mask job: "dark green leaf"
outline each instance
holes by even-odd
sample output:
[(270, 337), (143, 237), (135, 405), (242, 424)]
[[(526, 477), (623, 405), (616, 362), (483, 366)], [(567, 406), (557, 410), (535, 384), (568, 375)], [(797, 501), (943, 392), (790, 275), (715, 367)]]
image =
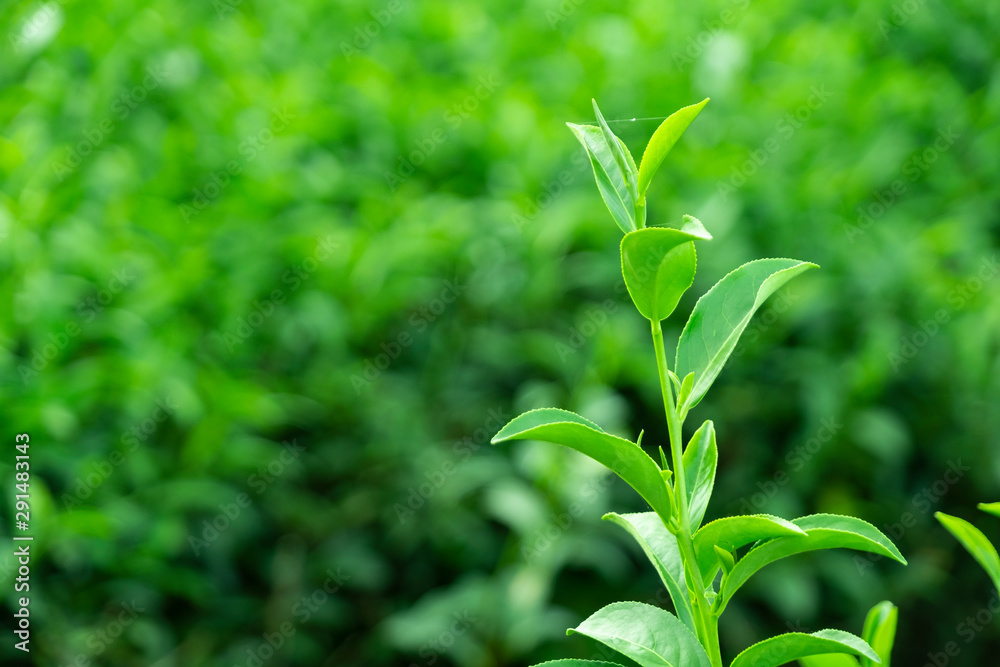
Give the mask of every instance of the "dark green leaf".
[(849, 633), (837, 630), (822, 630), (813, 634), (795, 633), (784, 634), (761, 642), (752, 646), (737, 656), (730, 667), (776, 667), (801, 658), (809, 656), (836, 653), (843, 653), (859, 656), (865, 656), (878, 662), (878, 657), (865, 641)]
[(639, 544), (659, 575), (673, 602), (677, 615), (684, 624), (694, 632), (696, 627), (694, 621), (686, 584), (684, 569), (676, 539), (665, 527), (660, 517), (653, 512), (620, 515), (615, 513), (606, 514), (603, 518), (623, 527)]
[(598, 611), (576, 628), (569, 630), (567, 634), (578, 633), (593, 638), (634, 661), (642, 667), (711, 667), (710, 659), (692, 632), (672, 614), (656, 607), (636, 602), (621, 602), (609, 605)]
[(850, 548), (886, 556), (905, 565), (906, 561), (888, 538), (870, 524), (854, 517), (825, 514), (818, 514), (797, 519), (791, 522), (806, 532), (806, 535), (780, 537), (769, 540), (754, 547), (741, 558), (725, 581), (720, 594), (723, 598), (723, 608), (742, 585), (755, 573), (768, 564), (786, 557), (815, 550), (837, 548)]
[(769, 515), (730, 516), (707, 524), (695, 533), (693, 540), (696, 557), (703, 577), (706, 581), (717, 571), (717, 561), (713, 547), (718, 546), (727, 551), (732, 551), (761, 540), (784, 536), (805, 535), (805, 531), (789, 521)]
[(572, 412), (551, 408), (528, 411), (515, 418), (500, 430), (491, 442), (495, 444), (516, 439), (542, 440), (572, 448), (598, 461), (616, 473), (639, 493), (654, 510), (664, 517), (671, 517), (671, 505), (659, 469), (653, 460), (635, 443), (606, 433), (595, 424)]

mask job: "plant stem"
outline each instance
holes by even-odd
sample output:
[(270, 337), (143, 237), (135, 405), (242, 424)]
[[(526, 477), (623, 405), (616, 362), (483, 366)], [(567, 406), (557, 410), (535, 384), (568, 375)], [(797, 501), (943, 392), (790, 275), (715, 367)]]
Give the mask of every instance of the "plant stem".
[(718, 620), (707, 601), (695, 553), (691, 534), (682, 446), (682, 427), (675, 404), (672, 385), (669, 376), (660, 321), (653, 321), (652, 333), (664, 406), (667, 420), (673, 470), (675, 504), (673, 508), (678, 529), (676, 535), (683, 564), (689, 593), (695, 606), (695, 615), (698, 637), (708, 653), (713, 667), (722, 667), (721, 654), (718, 635)]

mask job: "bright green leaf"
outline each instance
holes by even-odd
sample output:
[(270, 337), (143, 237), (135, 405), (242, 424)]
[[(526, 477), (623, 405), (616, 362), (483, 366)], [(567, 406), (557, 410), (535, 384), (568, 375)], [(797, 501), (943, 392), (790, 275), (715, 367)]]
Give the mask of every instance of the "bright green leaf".
[(784, 536), (805, 535), (805, 531), (794, 524), (778, 517), (767, 515), (753, 515), (727, 517), (711, 522), (700, 529), (693, 537), (694, 548), (699, 568), (706, 582), (717, 570), (717, 561), (713, 547), (718, 546), (727, 551), (732, 551), (761, 540)]
[(636, 662), (642, 667), (711, 667), (710, 659), (692, 632), (672, 614), (656, 607), (638, 602), (621, 602), (606, 606), (594, 614), (576, 628), (569, 630), (568, 634), (579, 633), (596, 640)]
[(652, 512), (619, 515), (615, 513), (606, 514), (603, 518), (612, 522), (626, 530), (639, 544), (659, 575), (673, 602), (677, 615), (683, 623), (694, 632), (695, 626), (690, 601), (688, 596), (683, 564), (676, 539), (665, 527), (659, 516)]
[(678, 390), (677, 399), (677, 405), (684, 405), (693, 388), (694, 378), (694, 373), (692, 372), (686, 375)]
[(996, 588), (1000, 591), (1000, 558), (996, 549), (986, 536), (977, 528), (967, 521), (938, 511), (935, 516), (944, 526), (965, 548), (986, 571)]
[(685, 475), (685, 488), (688, 498), (688, 506), (690, 529), (692, 533), (698, 530), (704, 517), (714, 486), (718, 455), (714, 426), (711, 421), (706, 421), (691, 438), (682, 455)]
[(559, 659), (537, 664), (531, 667), (622, 667), (617, 663), (613, 663), (601, 661), (597, 661), (578, 659)]
[(698, 301), (681, 335), (677, 348), (675, 370), (680, 377), (695, 372), (694, 386), (684, 409), (697, 405), (721, 371), (754, 313), (770, 295), (794, 277), (817, 265), (790, 259), (762, 259), (747, 263), (736, 269), (722, 279)]
[(626, 233), (637, 230), (634, 215), (634, 204), (628, 191), (624, 175), (621, 171), (610, 147), (604, 137), (600, 127), (567, 123), (588, 153), (600, 193), (617, 224)]
[(837, 653), (868, 657), (878, 663), (878, 657), (865, 641), (849, 633), (837, 630), (822, 630), (813, 634), (795, 633), (788, 633), (768, 639), (752, 646), (737, 656), (730, 667), (776, 667), (807, 656)]
[(1000, 517), (1000, 502), (996, 503), (981, 503), (978, 505), (978, 509), (991, 514), (995, 516)]
[(702, 102), (682, 108), (671, 115), (660, 125), (651, 138), (644, 152), (639, 169), (638, 182), (638, 192), (640, 199), (644, 198), (652, 177), (660, 167), (664, 159), (679, 138), (708, 102), (708, 97)]
[(636, 443), (606, 433), (595, 424), (572, 412), (551, 408), (528, 411), (515, 418), (500, 430), (492, 440), (493, 444), (519, 439), (541, 440), (570, 447), (600, 462), (618, 475), (638, 492), (654, 510), (664, 517), (671, 516), (671, 505), (657, 465)]
[(859, 661), (851, 656), (843, 654), (823, 654), (799, 658), (800, 667), (859, 667)]
[(622, 174), (624, 175), (631, 201), (637, 201), (637, 175), (635, 166), (631, 156), (626, 160), (627, 149), (617, 136), (611, 131), (598, 107), (596, 100), (592, 99), (593, 108), (604, 138), (610, 149)]
[(722, 567), (723, 571), (727, 573), (731, 571), (735, 565), (735, 559), (732, 553), (718, 546), (713, 546), (713, 549), (717, 557), (718, 563)]
[(639, 312), (648, 319), (658, 322), (669, 316), (675, 308), (680, 298), (693, 282), (696, 266), (696, 258), (693, 240), (712, 238), (699, 221), (696, 225), (690, 222), (682, 229), (658, 227), (645, 228), (626, 234), (621, 243), (622, 272), (629, 293)]
[[(872, 608), (867, 615), (862, 636), (880, 658), (882, 667), (890, 667), (891, 661), (891, 652), (893, 647), (897, 627), (898, 611), (897, 607), (888, 601), (883, 601)], [(877, 663), (867, 658), (861, 657), (861, 667), (874, 667)]]
[(726, 580), (720, 594), (723, 598), (723, 608), (742, 585), (754, 574), (766, 565), (789, 556), (822, 549), (849, 548), (885, 556), (905, 565), (906, 561), (888, 538), (870, 524), (854, 517), (825, 514), (818, 514), (796, 519), (791, 522), (806, 532), (806, 535), (779, 537), (764, 542), (754, 547), (742, 557)]

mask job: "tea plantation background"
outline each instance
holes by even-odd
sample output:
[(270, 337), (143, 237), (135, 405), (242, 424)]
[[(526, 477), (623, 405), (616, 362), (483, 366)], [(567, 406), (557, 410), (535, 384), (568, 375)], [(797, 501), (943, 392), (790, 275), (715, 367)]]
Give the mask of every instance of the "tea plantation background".
[[(911, 562), (907, 568), (842, 550), (774, 564), (748, 586), (721, 621), (724, 657), (787, 628), (860, 630), (866, 609), (885, 598), (900, 605), (899, 665), (985, 665), (1000, 648), (1000, 605), (984, 573), (931, 516), (938, 509), (970, 519), (998, 540), (1000, 525), (973, 505), (1000, 499), (1000, 5), (966, 0), (635, 2), (595, 0), (318, 2), (61, 0), (5, 4), (2, 17), (0, 168), (0, 405), (3, 526), (13, 526), (14, 434), (31, 434), (32, 653), (24, 657), (7, 631), (0, 647), (3, 664), (76, 665), (512, 666), (596, 653), (595, 646), (563, 632), (606, 603), (625, 598), (670, 605), (651, 568), (623, 531), (599, 519), (605, 511), (641, 511), (641, 500), (603, 469), (566, 450), (537, 443), (491, 448), (489, 438), (513, 414), (541, 405), (568, 408), (652, 447), (667, 442), (648, 330), (622, 288), (616, 226), (602, 205), (584, 155), (563, 122), (590, 122), (593, 98), (616, 130), (638, 156), (662, 116), (709, 96), (713, 99), (674, 149), (650, 190), (650, 223), (677, 223), (684, 212), (700, 218), (716, 239), (699, 247), (699, 278), (665, 329), (674, 340), (696, 298), (733, 267), (759, 256), (792, 256), (822, 265), (772, 298), (754, 320), (732, 362), (687, 424), (716, 421), (721, 467), (708, 520), (729, 513), (846, 513), (865, 518), (891, 535)], [(13, 542), (6, 540), (0, 560), (5, 629), (15, 608)]]

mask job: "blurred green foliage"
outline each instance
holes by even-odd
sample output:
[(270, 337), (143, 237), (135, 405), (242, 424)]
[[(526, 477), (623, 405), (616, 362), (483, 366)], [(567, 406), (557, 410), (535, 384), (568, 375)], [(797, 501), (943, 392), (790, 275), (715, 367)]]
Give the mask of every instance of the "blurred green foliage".
[[(898, 665), (922, 664), (955, 641), (955, 664), (986, 664), (1000, 646), (1000, 623), (962, 626), (991, 600), (981, 573), (930, 516), (939, 509), (968, 518), (976, 501), (1000, 496), (1000, 304), (996, 264), (1000, 233), (1000, 5), (969, 0), (781, 3), (773, 0), (617, 4), (603, 0), (313, 2), (65, 0), (6, 4), (0, 79), (0, 294), (0, 415), (6, 443), (21, 431), (32, 434), (33, 660), (42, 665), (374, 665), (488, 667), (595, 654), (595, 647), (563, 631), (612, 600), (668, 601), (641, 554), (601, 514), (643, 508), (632, 492), (582, 456), (535, 443), (494, 450), (488, 439), (514, 413), (543, 405), (568, 408), (651, 447), (667, 442), (647, 329), (628, 301), (618, 266), (619, 231), (601, 204), (582, 151), (563, 122), (589, 122), (592, 96), (634, 152), (654, 131), (659, 117), (709, 96), (712, 100), (670, 155), (647, 202), (651, 224), (698, 216), (716, 238), (700, 251), (697, 282), (664, 329), (675, 338), (695, 298), (739, 262), (762, 256), (795, 256), (823, 266), (776, 296), (758, 315), (729, 366), (689, 423), (712, 416), (719, 434), (720, 475), (707, 519), (752, 508), (783, 516), (830, 511), (863, 517), (891, 535), (912, 564), (907, 568), (831, 552), (771, 566), (729, 610), (722, 639), (725, 656), (787, 627), (860, 629), (867, 608), (885, 598), (900, 606)], [(0, 459), (5, 527), (13, 522), (13, 449)], [(0, 592), (14, 610), (12, 547), (0, 557)], [(0, 660), (17, 663), (8, 633)]]

